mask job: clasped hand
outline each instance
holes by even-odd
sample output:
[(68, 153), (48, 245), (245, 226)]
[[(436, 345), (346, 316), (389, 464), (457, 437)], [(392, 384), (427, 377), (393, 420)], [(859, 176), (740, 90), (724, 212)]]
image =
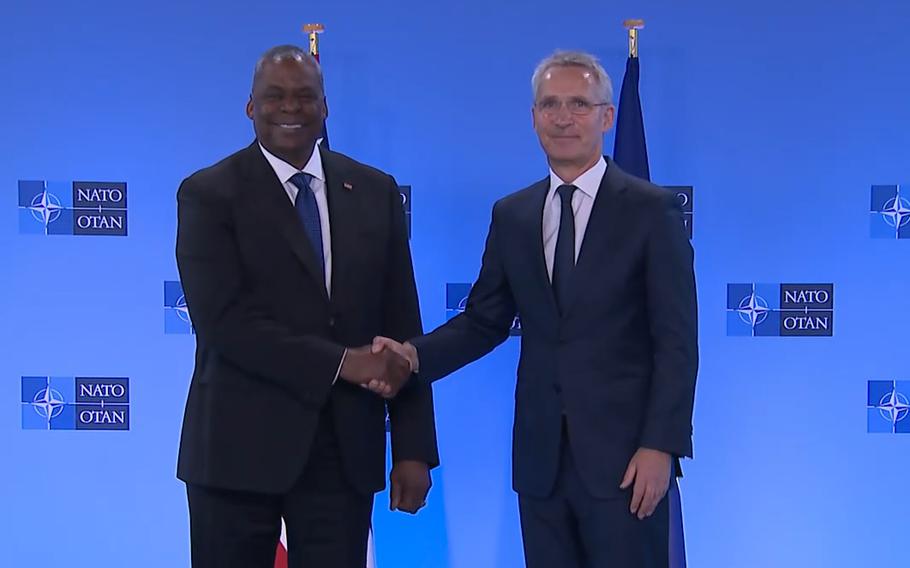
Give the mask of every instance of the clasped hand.
[(417, 370), (417, 358), (416, 349), (409, 343), (402, 344), (384, 337), (376, 337), (372, 345), (348, 349), (340, 373), (342, 379), (370, 390), (386, 398), (393, 398), (407, 382), (411, 374)]

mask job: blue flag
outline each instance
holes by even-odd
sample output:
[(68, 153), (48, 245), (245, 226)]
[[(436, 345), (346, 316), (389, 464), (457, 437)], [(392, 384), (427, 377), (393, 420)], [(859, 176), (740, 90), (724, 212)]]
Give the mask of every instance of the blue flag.
[(621, 90), (620, 99), (617, 112), (616, 129), (614, 148), (614, 160), (619, 166), (632, 175), (650, 181), (649, 169), (641, 102), (639, 94), (639, 58), (629, 56)]
[[(325, 149), (330, 149), (329, 141), (326, 123), (324, 120), (321, 136), (318, 141)], [(311, 44), (311, 54), (317, 62), (321, 65), (320, 56), (318, 52), (318, 48), (314, 50), (313, 46)]]
[[(650, 176), (639, 88), (639, 58), (630, 56), (627, 61), (617, 112), (616, 131), (614, 146), (614, 161), (623, 169), (634, 176), (650, 181)], [(680, 494), (676, 477), (671, 480), (668, 494), (670, 522), (669, 549), (670, 568), (686, 568), (685, 546)]]

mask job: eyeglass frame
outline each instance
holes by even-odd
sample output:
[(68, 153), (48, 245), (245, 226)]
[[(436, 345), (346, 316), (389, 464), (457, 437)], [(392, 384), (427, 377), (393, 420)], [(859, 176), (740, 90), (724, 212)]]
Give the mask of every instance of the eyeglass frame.
[[(573, 116), (589, 116), (594, 110), (597, 107), (605, 106), (612, 107), (612, 102), (609, 101), (594, 103), (582, 98), (572, 98), (567, 101), (553, 97), (553, 99), (544, 99), (544, 101), (535, 102), (533, 106), (542, 114), (549, 116), (554, 116), (564, 108)], [(590, 106), (589, 108), (581, 112), (578, 112), (579, 109), (573, 110), (568, 107), (570, 102), (582, 102)], [(540, 107), (541, 103), (545, 101), (549, 102), (551, 100), (559, 102), (559, 106), (555, 109), (551, 109), (545, 110)]]

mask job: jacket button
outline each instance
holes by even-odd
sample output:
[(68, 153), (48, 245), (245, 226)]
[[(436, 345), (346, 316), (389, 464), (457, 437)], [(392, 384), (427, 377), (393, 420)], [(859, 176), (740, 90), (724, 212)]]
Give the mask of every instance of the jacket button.
[(334, 317), (330, 317), (328, 321), (329, 328), (330, 327), (334, 327), (335, 325), (335, 319)]
[(561, 394), (562, 390), (560, 385), (557, 384), (552, 386), (554, 391), (557, 395)]

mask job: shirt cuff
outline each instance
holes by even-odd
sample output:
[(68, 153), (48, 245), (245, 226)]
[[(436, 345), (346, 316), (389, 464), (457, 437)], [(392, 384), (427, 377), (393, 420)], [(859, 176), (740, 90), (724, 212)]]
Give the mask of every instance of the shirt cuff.
[(340, 376), (340, 373), (348, 351), (346, 347), (343, 353), (340, 361), (334, 378), (332, 384), (333, 385), (336, 383)]
[(419, 374), (420, 360), (419, 353), (416, 347), (414, 347), (412, 343), (411, 345), (414, 350), (415, 356), (415, 361), (411, 369), (411, 374)]

